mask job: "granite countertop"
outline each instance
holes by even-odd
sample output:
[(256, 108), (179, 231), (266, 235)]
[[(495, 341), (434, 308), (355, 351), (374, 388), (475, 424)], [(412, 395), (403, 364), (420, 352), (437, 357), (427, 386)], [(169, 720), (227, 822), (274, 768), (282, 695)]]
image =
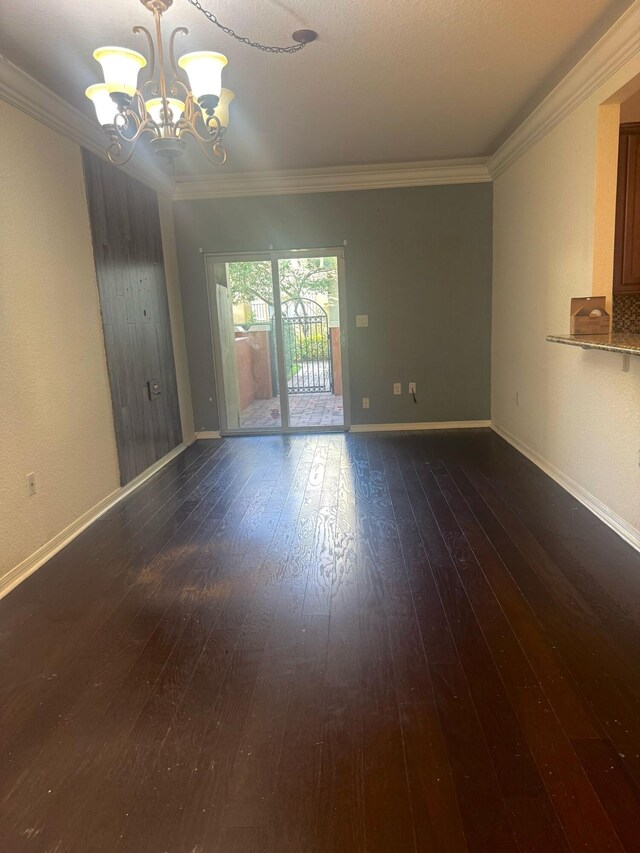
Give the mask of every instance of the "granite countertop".
[(547, 341), (590, 349), (598, 349), (613, 352), (640, 356), (640, 334), (620, 333), (610, 333), (595, 335), (547, 335)]

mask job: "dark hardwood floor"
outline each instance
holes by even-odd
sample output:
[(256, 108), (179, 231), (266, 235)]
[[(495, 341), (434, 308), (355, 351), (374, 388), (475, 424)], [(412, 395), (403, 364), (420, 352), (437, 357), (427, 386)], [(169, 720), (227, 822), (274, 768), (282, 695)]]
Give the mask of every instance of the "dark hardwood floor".
[(494, 433), (478, 431), (245, 438), (195, 443), (0, 602), (0, 852), (112, 853), (404, 853), (408, 851), (640, 851), (640, 556)]

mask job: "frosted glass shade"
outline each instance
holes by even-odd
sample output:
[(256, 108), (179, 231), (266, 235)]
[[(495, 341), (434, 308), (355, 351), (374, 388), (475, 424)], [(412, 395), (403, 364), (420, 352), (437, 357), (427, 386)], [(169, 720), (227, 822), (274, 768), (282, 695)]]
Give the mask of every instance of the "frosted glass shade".
[[(163, 104), (162, 98), (155, 98), (145, 102), (145, 106), (153, 121), (159, 125), (163, 124), (162, 116)], [(185, 105), (183, 101), (173, 98), (166, 98), (168, 107), (171, 112), (171, 117), (167, 116), (167, 123), (172, 124), (176, 123), (184, 111)]]
[(129, 49), (109, 46), (96, 49), (93, 55), (96, 60), (101, 64), (105, 82), (109, 93), (124, 93), (131, 97), (136, 93), (138, 73), (147, 63), (145, 58), (141, 54)]
[(106, 84), (102, 83), (100, 84), (95, 84), (87, 88), (85, 94), (92, 102), (95, 108), (98, 121), (101, 125), (110, 125), (114, 124), (114, 119), (117, 112), (117, 108), (109, 93)]
[(222, 88), (219, 102), (215, 109), (214, 115), (218, 118), (222, 127), (225, 129), (229, 126), (229, 109), (231, 102), (235, 99), (235, 94), (231, 89)]
[(208, 95), (220, 96), (222, 85), (222, 70), (227, 64), (228, 60), (223, 54), (207, 51), (200, 51), (186, 54), (179, 58), (178, 64), (187, 74), (191, 90), (196, 100)]

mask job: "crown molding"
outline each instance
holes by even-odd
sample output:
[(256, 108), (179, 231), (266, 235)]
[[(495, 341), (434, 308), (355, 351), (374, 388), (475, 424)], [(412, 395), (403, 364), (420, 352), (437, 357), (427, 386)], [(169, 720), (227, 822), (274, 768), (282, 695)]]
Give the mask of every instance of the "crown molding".
[[(4, 57), (0, 55), (0, 98), (9, 104), (77, 144), (106, 159), (106, 141), (104, 133), (98, 125)], [(151, 162), (145, 159), (144, 150), (139, 150), (123, 168), (127, 173), (160, 192), (172, 195), (174, 188), (174, 180)]]
[[(309, 193), (490, 182), (491, 178), (485, 158), (460, 159), (330, 168), (186, 177), (173, 179), (147, 159), (144, 148), (138, 150), (129, 163), (122, 167), (125, 172), (177, 200)], [(50, 128), (101, 157), (106, 158), (105, 135), (98, 125), (4, 57), (0, 56), (0, 98)]]
[(601, 86), (640, 50), (640, 0), (636, 0), (629, 8), (569, 72), (552, 91), (529, 115), (489, 159), (488, 166), (492, 179), (498, 177), (545, 136)]
[[(145, 149), (139, 150), (123, 170), (176, 201), (201, 199), (345, 191), (489, 182), (497, 178), (572, 112), (640, 51), (640, 0), (636, 0), (629, 8), (518, 127), (491, 157), (313, 169), (196, 176), (172, 178), (145, 157)], [(105, 158), (106, 150), (104, 135), (97, 124), (0, 55), (0, 98), (73, 141)]]
[(310, 169), (294, 171), (264, 172), (183, 178), (177, 177), (173, 200), (183, 200), (346, 191), (453, 184), (483, 183), (492, 181), (484, 158), (474, 158), (392, 164)]

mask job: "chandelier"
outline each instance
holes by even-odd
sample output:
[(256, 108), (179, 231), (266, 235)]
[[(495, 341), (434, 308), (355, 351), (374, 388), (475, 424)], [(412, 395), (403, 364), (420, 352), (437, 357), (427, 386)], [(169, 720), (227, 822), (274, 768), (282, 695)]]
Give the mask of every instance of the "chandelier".
[[(182, 154), (189, 136), (194, 138), (208, 159), (215, 164), (223, 164), (227, 156), (222, 140), (229, 124), (229, 107), (235, 96), (231, 90), (222, 87), (222, 74), (228, 60), (221, 52), (201, 51), (188, 53), (175, 60), (174, 43), (177, 34), (188, 35), (186, 27), (174, 28), (168, 43), (168, 70), (162, 35), (161, 19), (174, 0), (140, 0), (154, 16), (156, 50), (151, 32), (143, 26), (135, 26), (132, 32), (145, 34), (148, 43), (149, 61), (139, 52), (126, 48), (110, 46), (97, 48), (92, 54), (102, 67), (104, 82), (89, 86), (85, 94), (93, 102), (98, 120), (109, 138), (107, 157), (115, 165), (124, 165), (131, 157), (139, 140), (146, 137), (155, 153), (170, 160)], [(213, 14), (203, 8), (198, 0), (187, 0), (227, 34), (246, 45), (271, 53), (295, 53), (316, 38), (317, 34), (310, 30), (299, 30), (292, 36), (296, 44), (288, 47), (273, 47), (250, 41), (221, 24)], [(147, 68), (145, 81), (138, 88), (138, 76), (143, 68)]]

